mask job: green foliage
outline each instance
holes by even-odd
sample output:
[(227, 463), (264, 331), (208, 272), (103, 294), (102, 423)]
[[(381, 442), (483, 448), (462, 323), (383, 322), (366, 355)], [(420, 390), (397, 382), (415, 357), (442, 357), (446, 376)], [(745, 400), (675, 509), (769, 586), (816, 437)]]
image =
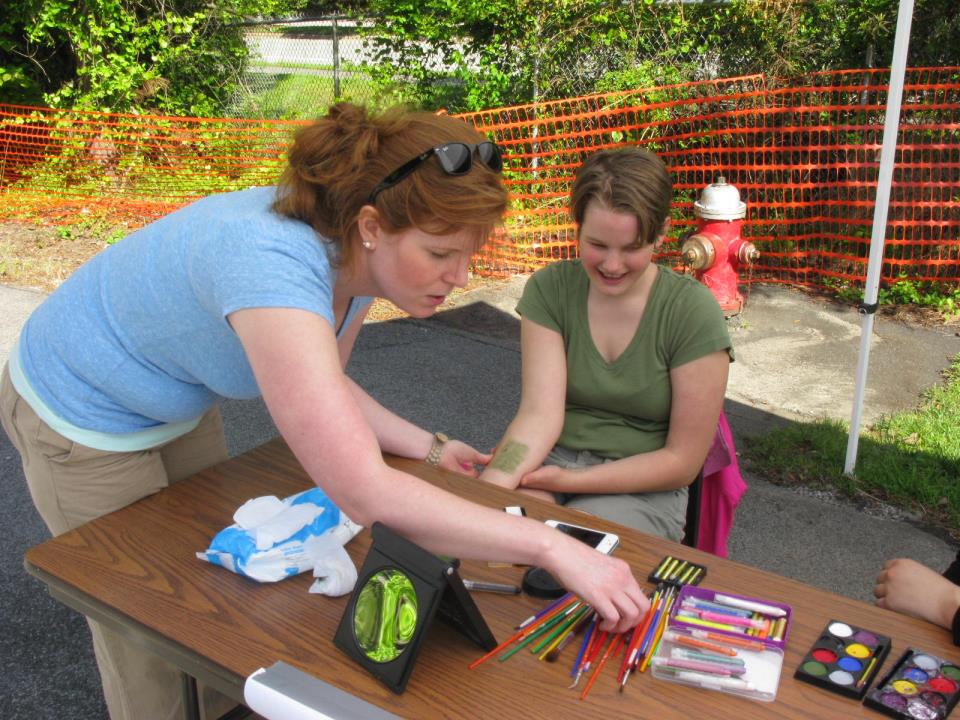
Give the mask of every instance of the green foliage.
[(774, 482), (835, 489), (849, 497), (878, 499), (917, 514), (925, 521), (948, 529), (955, 537), (960, 538), (960, 485), (955, 481), (960, 475), (960, 436), (956, 432), (960, 419), (960, 358), (955, 358), (943, 384), (928, 391), (918, 409), (882, 418), (860, 438), (855, 478), (843, 475), (848, 429), (845, 423), (827, 420), (792, 425), (751, 440), (741, 450), (753, 469)]
[(549, 96), (556, 97), (572, 93), (567, 69), (579, 63), (600, 67), (592, 56), (605, 53), (628, 34), (624, 14), (612, 9), (602, 0), (556, 0), (548, 3), (541, 0), (425, 0), (374, 0), (370, 8), (377, 17), (376, 25), (368, 34), (378, 54), (381, 82), (390, 82), (399, 77), (412, 81), (417, 92), (413, 100), (425, 106), (445, 106), (452, 110), (474, 110)]
[[(48, 141), (59, 150), (23, 170), (18, 179), (9, 185), (11, 189), (74, 197), (109, 198), (114, 196), (171, 202), (276, 182), (284, 165), (284, 155), (293, 127), (280, 132), (267, 121), (237, 126), (236, 122), (215, 120), (185, 125), (183, 121), (153, 117), (146, 126), (134, 117), (128, 122), (104, 123), (92, 142), (88, 132), (78, 131), (76, 113), (62, 111), (43, 118)], [(0, 122), (0, 130), (8, 123), (25, 122), (21, 116), (13, 120)], [(82, 116), (80, 127), (87, 128), (88, 116)]]
[[(912, 280), (907, 275), (902, 273), (897, 281), (889, 285), (881, 286), (877, 293), (877, 302), (881, 305), (913, 305), (932, 308), (938, 311), (948, 320), (960, 316), (960, 286), (952, 284)], [(825, 278), (823, 282), (842, 300), (853, 303), (863, 302), (864, 291), (862, 286)]]
[(0, 89), (6, 98), (12, 94), (25, 101), (44, 102), (54, 107), (84, 108), (118, 112), (145, 111), (198, 116), (217, 115), (235, 89), (248, 54), (237, 22), (247, 15), (284, 13), (304, 5), (302, 0), (27, 0), (5, 8), (5, 17), (0, 22)]
[[(378, 79), (387, 84), (401, 79), (412, 84), (411, 100), (424, 106), (466, 111), (615, 89), (629, 89), (629, 82), (674, 82), (759, 73), (781, 78), (822, 70), (886, 65), (893, 48), (898, 0), (748, 0), (694, 3), (629, 0), (615, 4), (599, 0), (372, 0), (369, 8), (378, 18), (369, 36), (380, 57)], [(909, 62), (916, 67), (956, 63), (955, 48), (960, 44), (960, 13), (956, 13), (955, 0), (917, 0)]]
[(886, 288), (880, 288), (878, 292), (878, 302), (885, 304), (897, 304), (926, 306), (935, 308), (949, 318), (960, 315), (960, 287), (930, 282), (909, 280), (904, 274), (900, 279), (892, 285)]

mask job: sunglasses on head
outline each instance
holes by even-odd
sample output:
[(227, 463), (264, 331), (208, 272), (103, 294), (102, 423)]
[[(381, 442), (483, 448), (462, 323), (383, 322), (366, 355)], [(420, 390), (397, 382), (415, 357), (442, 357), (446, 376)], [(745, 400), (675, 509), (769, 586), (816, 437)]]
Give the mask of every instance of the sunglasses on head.
[(466, 175), (472, 168), (474, 153), (481, 163), (494, 172), (501, 172), (503, 165), (500, 149), (494, 142), (486, 141), (475, 144), (457, 142), (449, 143), (429, 149), (402, 165), (378, 183), (368, 197), (368, 202), (372, 204), (379, 193), (399, 183), (432, 156), (436, 156), (445, 173), (452, 176)]

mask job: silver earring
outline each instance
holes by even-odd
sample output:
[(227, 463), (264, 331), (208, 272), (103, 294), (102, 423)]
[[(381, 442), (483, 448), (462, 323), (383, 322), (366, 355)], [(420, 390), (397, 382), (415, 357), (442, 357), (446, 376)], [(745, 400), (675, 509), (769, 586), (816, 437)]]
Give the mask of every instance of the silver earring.
[(373, 248), (373, 243), (369, 241), (362, 241), (362, 244), (365, 249), (369, 250)]

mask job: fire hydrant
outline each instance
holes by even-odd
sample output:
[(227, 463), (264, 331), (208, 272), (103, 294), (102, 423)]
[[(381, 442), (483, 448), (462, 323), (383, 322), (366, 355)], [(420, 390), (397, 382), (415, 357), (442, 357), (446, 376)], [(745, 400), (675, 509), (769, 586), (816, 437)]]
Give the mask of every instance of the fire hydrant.
[(697, 231), (685, 239), (681, 246), (681, 258), (683, 263), (694, 271), (694, 276), (709, 288), (727, 316), (739, 314), (743, 306), (743, 296), (739, 293), (737, 271), (741, 265), (753, 264), (759, 257), (759, 252), (752, 243), (740, 237), (741, 225), (746, 213), (746, 204), (740, 200), (739, 192), (735, 186), (727, 184), (724, 176), (718, 176), (715, 182), (704, 189), (694, 206), (698, 221)]

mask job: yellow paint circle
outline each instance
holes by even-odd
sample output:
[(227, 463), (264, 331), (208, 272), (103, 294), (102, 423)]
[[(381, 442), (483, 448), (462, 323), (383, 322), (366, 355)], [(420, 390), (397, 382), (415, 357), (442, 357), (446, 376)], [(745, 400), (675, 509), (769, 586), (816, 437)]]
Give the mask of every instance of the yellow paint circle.
[(862, 644), (858, 643), (853, 643), (846, 647), (846, 653), (853, 657), (862, 659), (870, 656), (871, 652), (869, 648)]
[(893, 682), (892, 684), (895, 691), (900, 694), (908, 696), (917, 694), (918, 690), (917, 686), (913, 682), (901, 679)]

